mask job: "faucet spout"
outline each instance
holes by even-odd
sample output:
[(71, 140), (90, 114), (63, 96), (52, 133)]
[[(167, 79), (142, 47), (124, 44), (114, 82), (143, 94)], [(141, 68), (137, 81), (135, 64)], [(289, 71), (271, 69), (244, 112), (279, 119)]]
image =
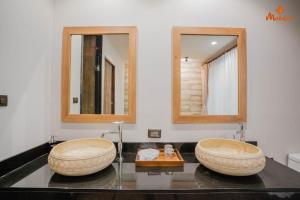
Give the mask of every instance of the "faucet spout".
[(107, 134), (118, 134), (119, 138), (118, 136), (118, 151), (119, 157), (117, 158), (119, 162), (122, 162), (123, 160), (122, 152), (122, 148), (123, 144), (122, 146), (123, 141), (122, 136), (123, 138), (122, 133), (123, 135), (122, 130), (122, 124), (125, 122), (113, 122), (114, 124), (118, 124), (118, 131), (109, 131), (111, 130), (106, 131), (101, 134), (101, 138), (102, 138)]

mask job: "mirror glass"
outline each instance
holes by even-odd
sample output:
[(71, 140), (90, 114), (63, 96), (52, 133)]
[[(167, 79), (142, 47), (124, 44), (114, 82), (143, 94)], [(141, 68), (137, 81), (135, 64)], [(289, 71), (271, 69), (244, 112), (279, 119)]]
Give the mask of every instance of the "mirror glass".
[(232, 36), (228, 35), (224, 36), (220, 35), (195, 35), (181, 34), (180, 79), (180, 115), (238, 115), (238, 63), (237, 42), (238, 36)]
[(129, 75), (128, 70), (129, 34), (103, 34), (101, 35), (71, 35), (71, 56), (70, 60), (71, 64), (70, 79), (70, 85), (69, 114), (111, 114), (124, 115), (128, 114), (128, 79)]

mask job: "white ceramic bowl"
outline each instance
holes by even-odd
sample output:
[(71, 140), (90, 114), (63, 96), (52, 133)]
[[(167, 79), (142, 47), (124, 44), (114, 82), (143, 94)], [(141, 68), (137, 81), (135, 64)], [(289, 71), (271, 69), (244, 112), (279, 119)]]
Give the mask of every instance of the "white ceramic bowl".
[(235, 140), (214, 138), (207, 138), (199, 141), (196, 146), (195, 150), (195, 154), (200, 163), (212, 170), (223, 174), (235, 176), (246, 176), (255, 174), (259, 172), (264, 169), (265, 165), (265, 157), (261, 149), (253, 145)]
[(110, 141), (106, 139), (100, 138), (84, 138), (82, 139), (76, 139), (64, 142), (54, 146), (50, 153), (48, 157), (48, 163), (50, 168), (57, 173), (68, 176), (79, 176), (91, 174), (99, 171), (107, 167), (112, 163), (116, 156), (116, 149), (114, 144)]

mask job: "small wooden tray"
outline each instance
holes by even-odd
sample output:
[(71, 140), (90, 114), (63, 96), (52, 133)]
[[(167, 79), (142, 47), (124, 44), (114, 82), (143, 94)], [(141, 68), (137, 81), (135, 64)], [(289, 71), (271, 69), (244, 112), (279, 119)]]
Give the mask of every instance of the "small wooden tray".
[(172, 156), (165, 156), (164, 151), (163, 149), (159, 149), (160, 151), (159, 157), (154, 160), (146, 161), (148, 160), (139, 160), (138, 155), (137, 153), (136, 157), (136, 161), (135, 159), (136, 166), (143, 167), (175, 167), (182, 166), (184, 165), (184, 161), (182, 157), (177, 149), (174, 149), (174, 152)]

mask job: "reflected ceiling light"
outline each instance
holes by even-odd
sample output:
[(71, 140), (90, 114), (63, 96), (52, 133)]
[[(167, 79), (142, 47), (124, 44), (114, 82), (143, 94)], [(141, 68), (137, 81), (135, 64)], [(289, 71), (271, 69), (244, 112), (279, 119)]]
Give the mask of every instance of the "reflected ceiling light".
[(218, 43), (216, 41), (212, 41), (211, 44), (212, 45), (216, 45)]

